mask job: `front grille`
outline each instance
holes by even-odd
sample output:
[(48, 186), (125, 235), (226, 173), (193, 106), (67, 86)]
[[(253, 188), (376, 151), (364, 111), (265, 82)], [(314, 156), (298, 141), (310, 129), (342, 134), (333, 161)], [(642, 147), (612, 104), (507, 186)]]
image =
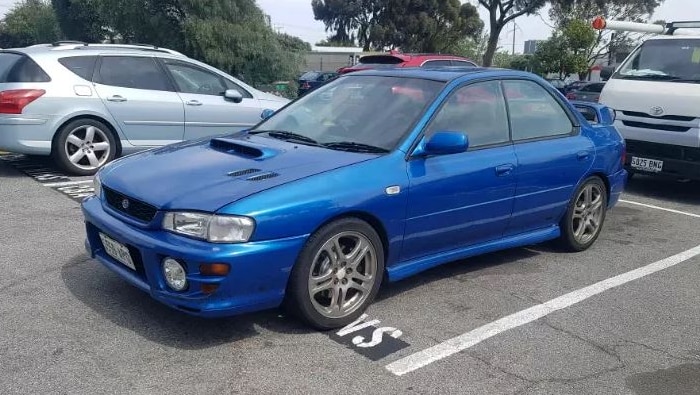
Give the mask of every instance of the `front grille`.
[(111, 208), (128, 216), (144, 222), (150, 222), (155, 216), (158, 208), (122, 194), (103, 186), (106, 201)]
[(634, 140), (626, 140), (626, 144), (628, 155), (634, 154), (636, 156), (644, 156), (693, 162), (700, 163), (700, 148), (689, 147), (656, 143)]
[(626, 126), (641, 128), (660, 130), (676, 132), (685, 132), (691, 129), (690, 127), (686, 127), (673, 125), (653, 124), (633, 121), (623, 120), (622, 123)]
[(694, 120), (697, 118), (690, 116), (668, 115), (657, 117), (641, 112), (627, 111), (623, 111), (623, 114), (627, 116), (631, 116), (645, 118), (659, 119), (677, 121), (682, 121), (689, 122)]

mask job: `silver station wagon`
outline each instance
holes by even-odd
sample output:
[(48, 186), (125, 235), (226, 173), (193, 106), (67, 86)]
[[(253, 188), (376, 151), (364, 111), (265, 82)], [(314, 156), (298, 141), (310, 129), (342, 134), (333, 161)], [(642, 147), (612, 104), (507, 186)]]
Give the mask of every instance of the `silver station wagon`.
[(172, 50), (146, 45), (90, 44), (71, 42), (60, 42), (20, 48), (0, 50), (0, 151), (37, 155), (51, 155), (57, 164), (73, 175), (92, 175), (102, 166), (116, 157), (152, 147), (245, 129), (258, 123), (264, 110), (276, 110), (288, 103), (287, 99), (260, 91), (217, 69)]

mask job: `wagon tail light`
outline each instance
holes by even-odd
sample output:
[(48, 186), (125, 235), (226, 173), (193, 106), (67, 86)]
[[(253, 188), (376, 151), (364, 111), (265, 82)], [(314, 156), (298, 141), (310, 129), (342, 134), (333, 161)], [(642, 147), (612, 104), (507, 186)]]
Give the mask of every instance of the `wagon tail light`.
[(10, 90), (0, 91), (0, 113), (5, 114), (21, 114), (23, 110), (26, 106), (46, 93), (46, 91), (41, 89), (20, 89), (18, 90)]

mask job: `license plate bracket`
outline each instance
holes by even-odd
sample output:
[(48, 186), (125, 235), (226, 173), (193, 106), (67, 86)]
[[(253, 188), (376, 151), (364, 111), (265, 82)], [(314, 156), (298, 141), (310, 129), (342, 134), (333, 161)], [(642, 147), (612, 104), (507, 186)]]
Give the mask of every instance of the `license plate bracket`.
[(124, 245), (116, 241), (110, 237), (102, 233), (99, 233), (99, 236), (105, 249), (105, 251), (108, 255), (127, 267), (135, 271), (136, 269), (135, 265), (131, 256), (129, 249)]

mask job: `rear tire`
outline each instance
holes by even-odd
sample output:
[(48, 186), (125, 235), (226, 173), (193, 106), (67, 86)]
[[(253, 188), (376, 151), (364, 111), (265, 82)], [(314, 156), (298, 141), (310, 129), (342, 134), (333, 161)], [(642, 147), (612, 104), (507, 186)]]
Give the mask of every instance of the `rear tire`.
[(69, 174), (83, 176), (93, 175), (103, 166), (115, 158), (117, 149), (117, 141), (112, 131), (104, 122), (87, 118), (82, 118), (71, 121), (58, 131), (52, 147), (52, 155), (56, 163)]
[(579, 187), (574, 194), (569, 204), (565, 215), (560, 224), (561, 232), (559, 244), (568, 251), (577, 252), (586, 250), (596, 241), (602, 229), (606, 215), (608, 199), (607, 193), (607, 189), (603, 181), (598, 176), (592, 176), (585, 180)]

